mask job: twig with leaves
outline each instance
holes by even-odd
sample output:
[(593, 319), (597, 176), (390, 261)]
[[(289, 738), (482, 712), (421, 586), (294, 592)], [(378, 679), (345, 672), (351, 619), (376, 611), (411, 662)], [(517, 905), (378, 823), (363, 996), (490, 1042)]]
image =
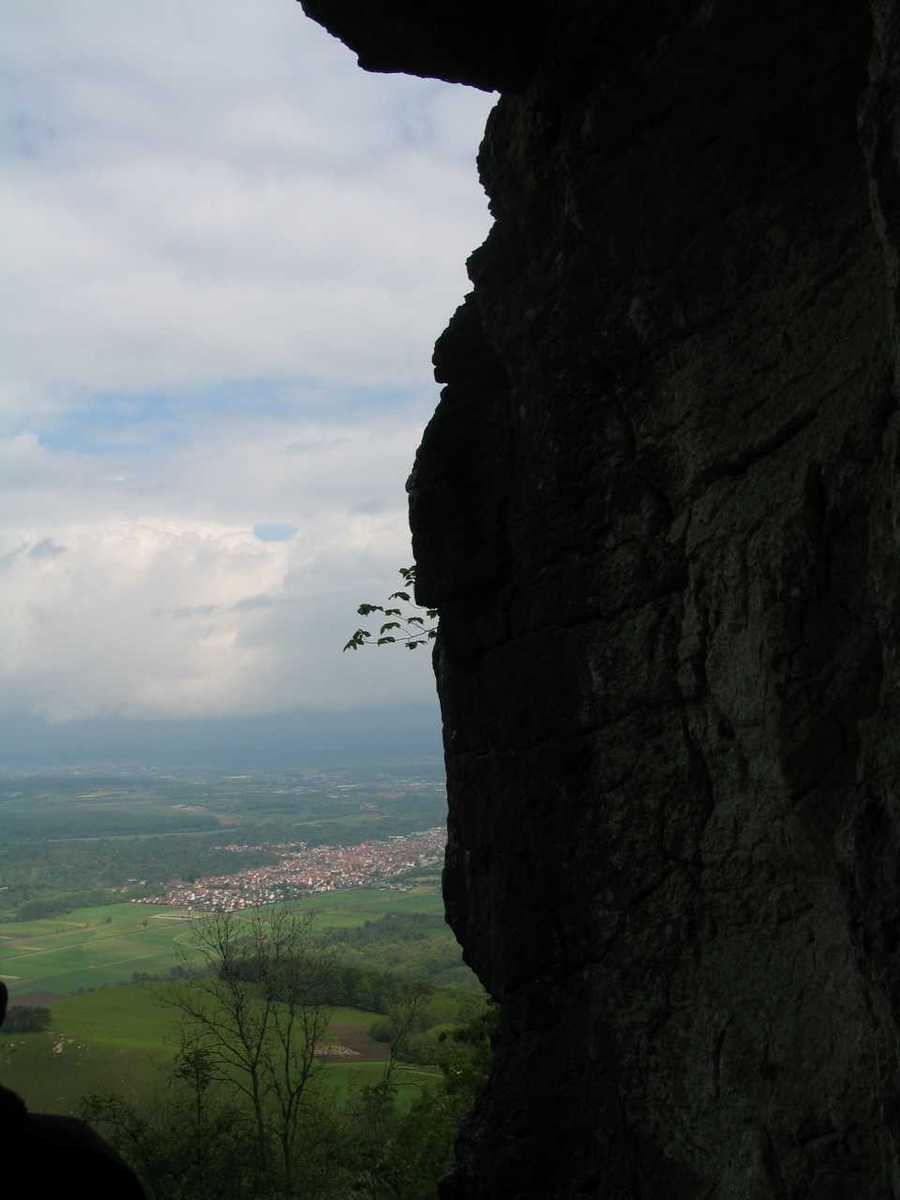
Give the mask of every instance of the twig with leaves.
[[(366, 617), (379, 612), (387, 619), (381, 624), (377, 637), (368, 629), (358, 628), (343, 648), (344, 652), (369, 645), (402, 644), (412, 650), (436, 638), (437, 630), (438, 609), (424, 609), (411, 598), (415, 582), (416, 566), (399, 569), (405, 589), (394, 592), (388, 597), (388, 601), (399, 600), (405, 605), (405, 609), (366, 603), (360, 604), (357, 610), (359, 615)], [(409, 611), (417, 608), (419, 612)]]

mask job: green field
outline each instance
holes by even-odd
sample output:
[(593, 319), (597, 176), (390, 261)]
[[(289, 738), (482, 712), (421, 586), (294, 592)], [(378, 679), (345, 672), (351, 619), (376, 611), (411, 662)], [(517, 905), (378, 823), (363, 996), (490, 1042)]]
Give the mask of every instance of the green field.
[[(331, 1090), (336, 1102), (344, 1104), (352, 1097), (353, 1093), (361, 1088), (378, 1082), (383, 1076), (383, 1064), (375, 1062), (328, 1064), (323, 1071), (322, 1082)], [(401, 1109), (406, 1109), (421, 1092), (422, 1087), (434, 1082), (441, 1077), (438, 1071), (419, 1066), (413, 1067), (401, 1066), (396, 1069), (395, 1079), (397, 1083), (396, 1102)]]
[(444, 915), (443, 899), (435, 888), (423, 888), (409, 892), (402, 892), (391, 889), (355, 889), (333, 892), (310, 898), (301, 902), (305, 908), (316, 913), (316, 924), (319, 929), (338, 928), (351, 928), (388, 914), (417, 913)]
[[(64, 917), (0, 924), (0, 973), (10, 990), (12, 1001), (49, 1005), (53, 1019), (48, 1033), (0, 1036), (0, 1083), (19, 1092), (35, 1111), (72, 1112), (85, 1093), (115, 1091), (130, 1099), (165, 1092), (170, 1085), (169, 1065), (180, 1040), (178, 1014), (159, 1002), (165, 983), (129, 984), (135, 972), (163, 976), (191, 946), (190, 915), (168, 907), (126, 903), (74, 910)], [(393, 913), (441, 914), (442, 900), (434, 891), (425, 888), (410, 892), (381, 889), (357, 889), (311, 897), (291, 906), (314, 912), (318, 931), (353, 929)], [(379, 1061), (324, 1062), (321, 1081), (342, 1101), (356, 1089), (379, 1078), (384, 1066)], [(357, 1044), (347, 1031), (353, 1029), (365, 1040), (365, 1031), (378, 1014), (355, 1008), (330, 1009), (331, 1023)], [(430, 1076), (427, 1069), (402, 1067), (400, 1071), (399, 1103), (410, 1103)]]
[[(37, 994), (60, 996), (85, 988), (129, 981), (135, 972), (163, 974), (180, 961), (178, 956), (190, 947), (190, 922), (187, 914), (169, 907), (125, 903), (74, 910), (64, 917), (0, 924), (0, 976), (7, 984), (12, 999)], [(442, 913), (442, 899), (432, 890), (406, 892), (384, 889), (352, 889), (303, 899), (295, 907), (316, 913), (316, 925), (319, 930), (352, 928), (391, 913)]]
[(128, 980), (136, 970), (151, 973), (165, 972), (178, 961), (178, 944), (189, 941), (189, 924), (183, 915), (165, 907), (119, 904), (95, 908), (77, 909), (63, 917), (27, 922), (12, 922), (0, 926), (0, 975), (8, 986), (14, 1004), (17, 996), (30, 993), (66, 994), (81, 988)]
[[(165, 1090), (169, 1085), (169, 1063), (179, 1044), (180, 1017), (160, 1000), (166, 990), (165, 983), (101, 988), (95, 992), (61, 999), (52, 1005), (52, 1029), (46, 1033), (22, 1035), (0, 1035), (0, 1083), (18, 1092), (33, 1111), (72, 1112), (85, 1093), (115, 1091), (131, 1099)], [(377, 1081), (383, 1070), (382, 1062), (330, 1062), (323, 1064), (322, 1082), (332, 1090), (336, 1098), (345, 1100), (355, 1088)], [(332, 1026), (365, 1030), (378, 1014), (357, 1009), (337, 1008), (329, 1009)], [(432, 1074), (423, 1068), (399, 1068), (400, 1102), (409, 1102)]]

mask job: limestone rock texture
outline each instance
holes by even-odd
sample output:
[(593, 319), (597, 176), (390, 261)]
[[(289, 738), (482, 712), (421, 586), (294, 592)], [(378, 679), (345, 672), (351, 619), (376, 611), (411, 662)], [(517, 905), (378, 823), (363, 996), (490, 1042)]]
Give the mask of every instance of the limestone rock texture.
[(438, 76), (500, 91), (477, 159), (496, 224), (468, 263), (473, 289), (438, 341), (434, 361), (443, 396), (423, 439), (409, 485), (420, 602), (441, 608), (435, 667), (443, 715), (449, 802), (445, 906), (468, 961), (503, 1008), (493, 1078), (460, 1135), (455, 1172), (442, 1185), (444, 1200), (897, 1200), (900, 1192), (900, 544), (897, 294), (900, 262), (900, 7), (889, 0), (822, 5), (803, 0), (576, 0), (527, 6), (305, 0), (314, 16), (347, 40), (364, 65)]

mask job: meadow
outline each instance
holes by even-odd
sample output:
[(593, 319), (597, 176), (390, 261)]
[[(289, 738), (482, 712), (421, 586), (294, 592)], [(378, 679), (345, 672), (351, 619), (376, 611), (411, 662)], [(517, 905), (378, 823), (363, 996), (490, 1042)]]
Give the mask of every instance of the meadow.
[[(191, 951), (190, 914), (170, 907), (121, 903), (74, 910), (62, 917), (0, 923), (0, 977), (6, 982), (13, 1003), (44, 1003), (47, 997), (61, 996), (82, 989), (130, 981), (135, 972), (153, 975), (165, 974)], [(405, 892), (389, 889), (356, 889), (308, 897), (290, 906), (315, 913), (317, 930), (352, 929), (391, 913), (442, 914), (442, 900), (432, 887)]]
[[(129, 983), (135, 972), (163, 976), (191, 953), (191, 915), (168, 907), (122, 903), (75, 910), (63, 917), (0, 924), (0, 972), (10, 990), (12, 1002), (48, 1005), (53, 1015), (48, 1033), (0, 1036), (0, 1083), (20, 1093), (34, 1111), (73, 1112), (84, 1093), (114, 1091), (134, 1101), (167, 1088), (171, 1061), (180, 1041), (180, 1017), (162, 1003), (166, 983)], [(305, 898), (289, 907), (315, 912), (319, 932), (353, 930), (392, 914), (415, 913), (440, 916), (443, 904), (432, 886), (407, 892), (385, 889), (357, 889)], [(331, 1008), (331, 1038), (358, 1051), (349, 1061), (324, 1060), (322, 1082), (344, 1101), (356, 1089), (381, 1077), (385, 1047), (367, 1038), (368, 1027), (380, 1014), (353, 1008)], [(420, 1067), (402, 1067), (398, 1076), (400, 1105), (409, 1104), (432, 1074)]]
[[(134, 1103), (164, 1092), (171, 1086), (171, 1062), (180, 1045), (181, 1017), (163, 1001), (168, 990), (165, 982), (103, 987), (94, 992), (60, 998), (51, 1004), (52, 1026), (48, 1032), (19, 1035), (0, 1035), (0, 1082), (21, 1094), (31, 1110), (64, 1113), (75, 1112), (82, 1097), (89, 1093), (115, 1092)], [(366, 1030), (379, 1014), (357, 1009), (331, 1007), (329, 1037), (338, 1043), (352, 1042), (359, 1056), (348, 1062), (323, 1060), (321, 1083), (344, 1103), (358, 1088), (377, 1081), (384, 1071), (384, 1046), (369, 1039)], [(423, 1084), (435, 1079), (435, 1073), (421, 1067), (398, 1067), (398, 1100), (402, 1107), (412, 1102)]]

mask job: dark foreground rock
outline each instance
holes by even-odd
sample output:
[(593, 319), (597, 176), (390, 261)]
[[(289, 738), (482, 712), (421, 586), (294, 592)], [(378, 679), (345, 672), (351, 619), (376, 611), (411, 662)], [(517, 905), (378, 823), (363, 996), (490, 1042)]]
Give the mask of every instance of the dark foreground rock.
[(497, 223), (469, 264), (474, 289), (438, 343), (435, 362), (445, 389), (418, 456), (409, 489), (421, 601), (442, 609), (435, 663), (443, 712), (450, 809), (445, 891), (448, 915), (470, 963), (504, 1007), (494, 1078), (461, 1138), (447, 1199), (602, 1197), (611, 1200), (887, 1200), (900, 1197), (900, 529), (895, 300), (898, 285), (900, 12), (893, 3), (709, 0), (550, 3), (528, 24), (510, 4), (356, 4), (346, 0), (309, 0), (309, 11), (348, 40), (364, 63), (501, 88), (478, 159)]

